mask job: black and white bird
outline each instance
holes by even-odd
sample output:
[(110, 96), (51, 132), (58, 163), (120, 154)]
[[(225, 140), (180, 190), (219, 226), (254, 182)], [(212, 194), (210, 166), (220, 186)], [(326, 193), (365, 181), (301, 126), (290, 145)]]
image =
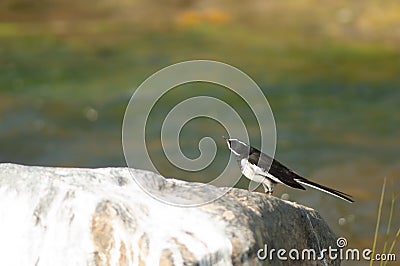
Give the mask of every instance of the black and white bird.
[(354, 202), (351, 198), (351, 196), (342, 192), (316, 183), (306, 179), (307, 178), (302, 177), (276, 160), (256, 149), (237, 139), (225, 139), (229, 148), (235, 156), (241, 169), (242, 174), (249, 179), (262, 184), (267, 194), (272, 194), (274, 186), (279, 183), (286, 185), (293, 188), (305, 190), (303, 185), (311, 187), (332, 195), (349, 202)]

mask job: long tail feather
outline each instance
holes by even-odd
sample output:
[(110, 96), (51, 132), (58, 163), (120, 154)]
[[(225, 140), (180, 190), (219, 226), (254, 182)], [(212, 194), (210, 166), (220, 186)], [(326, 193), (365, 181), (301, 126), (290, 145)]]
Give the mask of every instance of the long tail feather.
[(352, 203), (355, 200), (351, 199), (352, 196), (337, 190), (333, 189), (327, 187), (308, 180), (306, 179), (295, 179), (298, 183), (314, 188), (329, 194), (334, 196)]

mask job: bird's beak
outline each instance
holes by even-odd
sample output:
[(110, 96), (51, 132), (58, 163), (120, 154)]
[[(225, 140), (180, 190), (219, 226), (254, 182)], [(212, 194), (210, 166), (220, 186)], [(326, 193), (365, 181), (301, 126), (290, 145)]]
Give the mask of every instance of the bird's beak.
[(226, 141), (226, 143), (230, 149), (230, 146), (229, 139), (224, 136), (221, 137)]

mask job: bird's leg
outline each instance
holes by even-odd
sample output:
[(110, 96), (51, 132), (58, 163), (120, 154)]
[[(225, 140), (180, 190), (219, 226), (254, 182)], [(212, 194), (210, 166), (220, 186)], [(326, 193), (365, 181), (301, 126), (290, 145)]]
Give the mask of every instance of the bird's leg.
[(272, 187), (269, 186), (264, 183), (262, 183), (263, 186), (266, 194), (271, 195), (272, 195), (273, 191)]

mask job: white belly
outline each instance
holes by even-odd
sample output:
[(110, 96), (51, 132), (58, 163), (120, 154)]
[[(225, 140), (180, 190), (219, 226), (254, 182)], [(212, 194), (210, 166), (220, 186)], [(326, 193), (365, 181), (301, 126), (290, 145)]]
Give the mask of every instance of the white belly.
[(248, 162), (247, 159), (242, 159), (240, 162), (242, 170), (243, 175), (247, 177), (249, 179), (256, 182), (263, 183), (269, 186), (273, 186), (273, 184), (271, 180), (277, 183), (282, 183), (280, 180), (268, 173), (264, 171), (260, 168), (259, 167)]
[(246, 160), (248, 159), (242, 159), (240, 163), (241, 163), (241, 167), (243, 175), (247, 177), (247, 178), (256, 182), (262, 183), (263, 182), (265, 178), (265, 174), (260, 168), (255, 165), (251, 164)]

